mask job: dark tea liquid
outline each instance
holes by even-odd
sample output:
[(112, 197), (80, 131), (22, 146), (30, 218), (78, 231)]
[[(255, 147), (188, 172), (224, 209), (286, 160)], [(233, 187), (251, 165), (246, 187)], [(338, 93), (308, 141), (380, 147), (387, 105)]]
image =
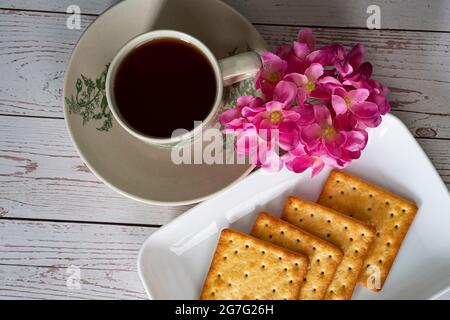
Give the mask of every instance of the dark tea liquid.
[(183, 128), (191, 131), (194, 127), (194, 121), (204, 120), (210, 112), (213, 106), (217, 89), (214, 70), (204, 54), (188, 43), (181, 40), (161, 38), (141, 45), (132, 50), (123, 60), (117, 70), (114, 85), (114, 93), (117, 107), (125, 122), (138, 131), (150, 137), (169, 138), (176, 129)]

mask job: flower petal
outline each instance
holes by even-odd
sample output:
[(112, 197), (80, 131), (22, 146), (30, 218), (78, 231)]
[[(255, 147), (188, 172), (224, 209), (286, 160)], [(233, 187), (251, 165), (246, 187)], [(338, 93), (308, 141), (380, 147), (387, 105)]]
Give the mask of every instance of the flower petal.
[(274, 90), (273, 99), (280, 102), (284, 103), (288, 107), (292, 104), (295, 99), (297, 95), (297, 88), (296, 84), (293, 83), (288, 81), (283, 81), (282, 79), (276, 86)]
[(310, 51), (315, 51), (316, 41), (313, 35), (312, 29), (308, 28), (302, 28), (299, 32), (297, 41), (303, 43), (307, 44)]
[(303, 156), (292, 157), (288, 159), (290, 160), (285, 160), (285, 165), (289, 170), (294, 172), (297, 173), (301, 173), (303, 172), (312, 166), (313, 166), (314, 162), (314, 161), (311, 157), (307, 155), (303, 155)]
[(350, 109), (357, 119), (363, 119), (368, 120), (372, 119), (377, 118), (381, 115), (380, 114), (378, 107), (375, 103), (366, 101), (366, 102), (359, 103), (354, 105), (351, 105)]
[(369, 119), (358, 119), (359, 123), (359, 127), (360, 127), (365, 129), (366, 127), (373, 128), (377, 127), (381, 124), (382, 120), (381, 115), (380, 116)]
[(311, 81), (315, 82), (319, 77), (323, 75), (324, 71), (323, 67), (321, 64), (317, 63), (313, 63), (310, 67), (306, 69), (305, 74), (307, 78)]
[(348, 109), (347, 105), (344, 99), (340, 96), (336, 95), (332, 95), (331, 102), (332, 100), (332, 106), (337, 115), (343, 114), (347, 113)]
[(243, 107), (241, 113), (242, 116), (248, 118), (248, 120), (252, 121), (253, 117), (254, 117), (261, 112), (265, 111), (266, 109), (266, 108), (262, 106), (260, 107), (253, 107), (255, 108), (249, 107)]
[(282, 59), (287, 61), (292, 51), (292, 50), (291, 46), (287, 45), (281, 45), (277, 47), (276, 55), (278, 56)]
[(239, 107), (249, 106), (248, 105), (256, 98), (250, 95), (245, 95), (244, 96), (240, 96), (238, 99), (237, 97), (236, 104)]
[(312, 172), (311, 176), (313, 177), (320, 173), (324, 168), (325, 167), (325, 163), (319, 158), (317, 158), (316, 160), (315, 158), (312, 168)]
[(331, 115), (329, 110), (326, 106), (322, 105), (313, 105), (315, 118), (316, 122), (320, 125), (320, 127), (324, 128), (328, 127), (332, 125), (332, 120)]
[(347, 55), (347, 60), (348, 62), (355, 70), (359, 68), (362, 62), (364, 56), (365, 50), (364, 46), (360, 43), (357, 44), (353, 46), (353, 47)]
[(310, 105), (301, 105), (293, 108), (293, 110), (297, 112), (300, 116), (297, 122), (300, 126), (304, 126), (309, 125), (313, 123), (315, 119), (314, 108)]
[(293, 44), (292, 48), (294, 53), (296, 57), (302, 60), (304, 60), (306, 57), (310, 52), (310, 50), (307, 44), (295, 41)]
[(292, 130), (288, 132), (283, 132), (280, 128), (279, 133), (278, 140), (280, 147), (284, 150), (288, 151), (296, 148), (299, 143), (299, 138), (298, 131), (296, 130)]
[(357, 127), (357, 120), (353, 115), (353, 114), (349, 112), (349, 113), (337, 115), (336, 116), (333, 120), (333, 124), (334, 128), (338, 131), (351, 131)]
[(352, 104), (357, 104), (365, 101), (369, 96), (369, 90), (365, 89), (355, 89), (357, 90), (352, 90), (347, 93), (347, 96), (350, 100)]
[(292, 82), (298, 86), (296, 87), (303, 87), (308, 82), (308, 78), (304, 75), (299, 73), (290, 73), (286, 75), (285, 76), (283, 80)]
[(344, 132), (338, 132), (333, 139), (324, 139), (324, 145), (327, 151), (330, 156), (336, 159), (340, 159), (342, 155), (342, 148), (346, 141), (346, 136)]
[(294, 110), (285, 110), (282, 112), (283, 122), (287, 121), (291, 122), (295, 122), (293, 123), (297, 122), (300, 118), (300, 114)]
[(300, 135), (301, 139), (306, 145), (308, 148), (313, 149), (320, 143), (321, 138), (323, 131), (319, 124), (315, 123), (314, 123), (303, 128)]
[(255, 128), (250, 128), (252, 129), (243, 130), (237, 137), (235, 146), (237, 154), (242, 155), (250, 155), (253, 153), (255, 153), (258, 147), (258, 137), (257, 132)]
[(381, 94), (374, 94), (374, 92), (372, 92), (368, 100), (378, 105), (381, 115), (385, 115), (386, 113), (390, 112), (391, 108), (389, 102), (386, 97)]
[(219, 120), (221, 124), (225, 126), (233, 120), (234, 120), (240, 117), (241, 115), (241, 108), (237, 107), (233, 108), (231, 108), (227, 110), (224, 111), (220, 116)]
[(347, 136), (345, 145), (345, 149), (351, 152), (359, 152), (364, 149), (367, 144), (368, 140), (368, 136), (367, 131), (363, 130), (355, 130), (347, 132), (346, 131), (346, 136)]
[(264, 69), (267, 69), (273, 71), (277, 71), (283, 74), (287, 66), (285, 61), (275, 54), (271, 52), (265, 52), (261, 54), (261, 57), (263, 64)]
[(324, 76), (324, 77), (319, 80), (318, 79), (318, 84), (332, 84), (341, 87), (342, 85), (339, 80), (334, 77), (330, 76)]
[(265, 106), (266, 110), (271, 112), (276, 111), (282, 111), (285, 106), (286, 105), (282, 102), (278, 101), (270, 101), (265, 104)]

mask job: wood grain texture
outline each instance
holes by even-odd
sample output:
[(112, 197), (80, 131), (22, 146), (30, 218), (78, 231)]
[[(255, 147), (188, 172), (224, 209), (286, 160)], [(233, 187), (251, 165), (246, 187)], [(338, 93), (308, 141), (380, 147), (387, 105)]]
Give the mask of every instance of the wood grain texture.
[[(152, 228), (94, 225), (84, 224), (43, 222), (9, 221), (0, 219), (0, 299), (145, 299), (146, 295), (138, 277), (136, 269), (136, 256), (141, 243), (153, 232)], [(70, 274), (66, 269), (72, 266), (80, 266), (80, 289), (71, 289), (67, 287), (67, 281)], [(450, 294), (445, 294), (441, 299), (450, 299)]]
[(57, 267), (66, 267), (70, 265), (75, 265), (85, 269), (135, 271), (137, 255), (141, 244), (158, 228), (146, 227), (94, 224), (29, 221), (21, 221), (5, 219), (0, 219), (0, 253), (2, 257), (0, 264), (34, 266)]
[(301, 0), (245, 0), (225, 0), (231, 5), (237, 9), (253, 23), (322, 26), (352, 28), (366, 28), (369, 15), (367, 11), (368, 5), (379, 5), (381, 13), (381, 29), (414, 30), (437, 30), (446, 31), (450, 30), (450, 22), (447, 18), (450, 14), (450, 2), (445, 0), (318, 0), (311, 1)]
[[(6, 220), (0, 219), (0, 297), (5, 298), (13, 298), (17, 297), (35, 299), (48, 299), (65, 298), (86, 299), (141, 299), (146, 297), (137, 274), (136, 259), (140, 247), (147, 237), (156, 230), (155, 228), (89, 224), (42, 222)], [(71, 273), (66, 268), (76, 266), (80, 268), (81, 282), (81, 289), (69, 289), (66, 284)]]
[[(192, 206), (174, 207), (159, 207), (142, 204), (124, 197), (111, 190), (97, 179), (87, 168), (79, 158), (66, 132), (64, 121), (60, 119), (47, 119), (0, 116), (0, 215), (11, 218), (30, 218), (125, 223), (146, 224), (165, 224)], [(421, 144), (449, 187), (450, 185), (450, 140), (430, 139), (418, 139)]]
[[(450, 33), (411, 32), (344, 29), (313, 28), (316, 38), (319, 46), (335, 42), (343, 43), (348, 49), (358, 41), (366, 46), (366, 60), (372, 62), (374, 69), (374, 77), (390, 87), (391, 92), (389, 98), (394, 110), (411, 111), (431, 114), (450, 115), (449, 97), (450, 75)], [(282, 43), (291, 43), (298, 33), (298, 27), (275, 26), (262, 25), (257, 28), (272, 48)]]
[[(23, 12), (0, 10), (1, 27), (0, 32), (0, 74), (6, 75), (10, 81), (0, 81), (0, 114), (7, 114), (58, 117), (62, 117), (61, 100), (63, 78), (68, 59), (81, 31), (65, 29), (65, 16), (60, 14), (33, 12)], [(349, 46), (356, 42), (363, 42), (367, 48), (367, 58), (373, 62), (376, 77), (391, 87), (390, 99), (395, 110), (432, 114), (439, 116), (448, 116), (450, 112), (448, 87), (450, 82), (450, 34), (444, 33), (381, 31), (318, 28), (314, 30), (320, 44), (339, 41)], [(271, 46), (292, 41), (296, 36), (298, 27), (267, 26), (261, 24), (258, 29)], [(440, 127), (417, 131), (424, 136), (433, 135), (433, 131), (449, 132), (448, 121), (438, 120)], [(93, 17), (83, 16), (83, 26), (92, 21)], [(414, 121), (424, 116), (411, 115)], [(430, 128), (427, 124), (415, 129)], [(408, 123), (406, 114), (400, 117)]]
[(49, 119), (0, 116), (0, 216), (50, 219), (145, 224), (164, 224), (170, 221), (184, 211), (188, 210), (192, 206), (170, 207), (164, 207), (147, 205), (127, 198), (113, 191), (101, 182), (92, 174), (79, 157), (67, 133), (64, 121), (60, 119)]
[(417, 139), (419, 143), (422, 147), (430, 159), (442, 178), (448, 189), (450, 190), (450, 140)]
[(19, 0), (0, 0), (0, 8), (3, 9), (29, 10), (38, 11), (47, 11), (64, 13), (67, 12), (67, 8), (72, 5), (76, 5), (80, 7), (82, 14), (96, 15), (100, 14), (104, 11), (122, 0), (94, 0), (96, 1), (88, 0)]
[[(379, 5), (381, 10), (381, 28), (388, 29), (433, 30), (450, 31), (450, 22), (448, 18), (450, 14), (450, 2), (446, 0), (318, 0), (311, 1), (301, 0), (224, 0), (254, 23), (265, 23), (291, 25), (301, 25), (366, 28), (366, 21), (368, 17), (367, 11), (368, 5)], [(78, 5), (84, 14), (99, 14), (120, 0), (57, 0), (0, 0), (0, 8), (4, 8), (66, 12), (68, 6), (73, 4)]]
[(80, 289), (72, 289), (67, 287), (66, 283), (68, 275), (66, 268), (47, 267), (34, 267), (10, 265), (0, 265), (0, 299), (5, 300), (113, 300), (136, 299), (146, 299), (147, 297), (135, 271), (123, 271), (101, 270), (81, 269), (81, 284)]
[[(0, 113), (23, 115), (33, 115), (55, 117), (62, 117), (62, 85), (66, 66), (72, 50), (83, 30), (70, 30), (66, 28), (66, 17), (60, 14), (33, 12), (6, 11), (0, 9), (0, 74), (4, 77), (8, 77), (9, 81), (0, 81)], [(82, 21), (83, 28), (93, 21), (95, 17), (83, 16)]]
[[(191, 207), (156, 207), (138, 203), (115, 193), (98, 180), (80, 160), (66, 132), (61, 106), (63, 78), (70, 54), (82, 32), (99, 14), (120, 0), (0, 0), (0, 137), (0, 299), (146, 299), (136, 271), (136, 258), (140, 246), (156, 228), (137, 225), (158, 225), (166, 223)], [(390, 86), (394, 112), (410, 129), (431, 159), (446, 183), (450, 188), (450, 111), (448, 90), (450, 81), (450, 34), (441, 31), (450, 31), (450, 0), (318, 0), (314, 1), (294, 0), (225, 0), (252, 21), (272, 46), (295, 39), (299, 25), (313, 26), (320, 44), (338, 41), (349, 46), (355, 42), (363, 42), (367, 48), (367, 56), (374, 64), (376, 76)], [(367, 8), (369, 4), (381, 5), (382, 31), (366, 30)], [(74, 4), (80, 6), (82, 13), (82, 30), (66, 29), (67, 7)], [(81, 290), (67, 288), (67, 267), (73, 265), (81, 267)], [(450, 292), (440, 298), (450, 300)], [(95, 222), (81, 224), (75, 221)], [(418, 31), (394, 31), (406, 29)], [(112, 225), (111, 223), (136, 225)]]

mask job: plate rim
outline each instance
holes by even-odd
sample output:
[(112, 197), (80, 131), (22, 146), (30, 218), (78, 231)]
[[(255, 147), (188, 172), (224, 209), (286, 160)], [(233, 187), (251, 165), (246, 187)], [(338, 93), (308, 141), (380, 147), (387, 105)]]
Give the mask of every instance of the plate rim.
[[(187, 200), (175, 201), (166, 201), (154, 200), (135, 195), (128, 192), (117, 187), (111, 183), (98, 172), (83, 153), (81, 152), (81, 148), (76, 141), (74, 135), (72, 126), (68, 120), (69, 114), (65, 101), (68, 76), (74, 62), (74, 58), (79, 48), (79, 44), (84, 38), (87, 32), (97, 23), (99, 18), (117, 7), (128, 5), (127, 1), (121, 1), (116, 3), (100, 14), (82, 33), (76, 44), (72, 50), (70, 57), (68, 61), (63, 81), (62, 100), (62, 105), (66, 130), (68, 133), (71, 141), (76, 150), (78, 155), (94, 175), (107, 186), (116, 192), (128, 198), (147, 204), (167, 207), (170, 206), (179, 206), (197, 204), (213, 197), (220, 193), (225, 191), (241, 181), (250, 174), (256, 167), (255, 165), (249, 164), (247, 169), (238, 177), (232, 182), (222, 188), (203, 196)], [(249, 21), (238, 11), (229, 5), (219, 0), (213, 0), (217, 4), (222, 6), (236, 15), (246, 24), (254, 28), (257, 33), (263, 41), (266, 47), (268, 46), (265, 40)]]

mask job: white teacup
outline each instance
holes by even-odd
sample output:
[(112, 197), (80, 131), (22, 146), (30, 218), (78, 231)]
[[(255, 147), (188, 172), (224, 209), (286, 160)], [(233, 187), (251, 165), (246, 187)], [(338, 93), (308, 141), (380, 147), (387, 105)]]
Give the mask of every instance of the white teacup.
[[(233, 56), (220, 60), (216, 58), (206, 45), (197, 39), (185, 33), (172, 30), (156, 30), (138, 36), (130, 41), (120, 49), (110, 65), (106, 81), (106, 94), (109, 106), (112, 113), (119, 124), (130, 134), (143, 141), (150, 144), (169, 148), (183, 143), (192, 141), (199, 136), (200, 131), (213, 126), (217, 115), (222, 105), (223, 93), (224, 86), (228, 86), (237, 82), (253, 77), (261, 67), (261, 60), (258, 53), (251, 51)], [(174, 39), (184, 41), (190, 44), (203, 53), (212, 67), (215, 75), (216, 87), (216, 92), (214, 102), (209, 113), (205, 119), (198, 119), (200, 122), (191, 131), (162, 138), (145, 135), (135, 129), (126, 122), (122, 116), (117, 106), (113, 92), (114, 88), (114, 82), (118, 68), (130, 51), (143, 44), (158, 39)]]

